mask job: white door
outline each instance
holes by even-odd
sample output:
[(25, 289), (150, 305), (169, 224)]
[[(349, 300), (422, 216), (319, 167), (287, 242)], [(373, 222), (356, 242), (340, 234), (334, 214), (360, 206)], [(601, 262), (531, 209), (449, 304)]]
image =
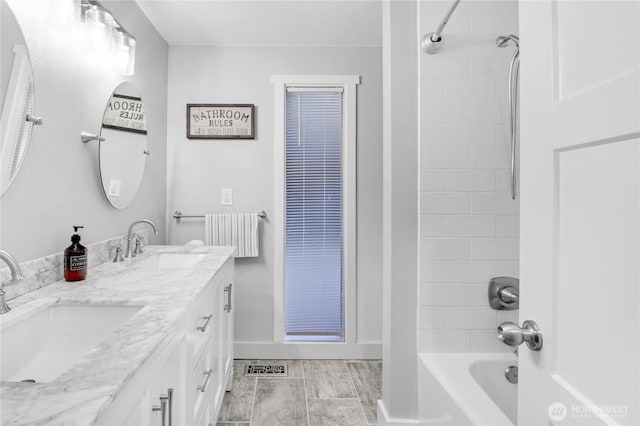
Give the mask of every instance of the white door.
[(535, 320), (542, 330), (544, 343), (540, 352), (532, 352), (523, 345), (520, 349), (520, 379), (518, 401), (518, 417), (520, 425), (640, 425), (640, 385), (640, 77), (640, 1), (525, 0), (520, 2), (521, 73), (521, 291), (520, 320)]

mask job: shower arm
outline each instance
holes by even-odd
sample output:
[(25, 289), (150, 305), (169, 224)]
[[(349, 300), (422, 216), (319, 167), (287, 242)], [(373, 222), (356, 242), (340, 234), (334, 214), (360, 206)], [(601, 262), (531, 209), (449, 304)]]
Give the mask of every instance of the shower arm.
[(422, 37), (421, 42), (421, 49), (425, 52), (431, 54), (435, 53), (441, 48), (442, 44), (442, 39), (441, 35), (450, 18), (454, 12), (461, 0), (455, 0), (452, 6), (447, 12), (442, 20), (434, 32), (428, 33)]

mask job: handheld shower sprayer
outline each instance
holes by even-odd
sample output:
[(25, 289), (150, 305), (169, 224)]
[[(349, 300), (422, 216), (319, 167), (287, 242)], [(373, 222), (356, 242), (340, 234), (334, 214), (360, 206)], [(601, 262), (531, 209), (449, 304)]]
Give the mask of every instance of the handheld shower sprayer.
[(509, 89), (510, 137), (511, 157), (510, 161), (511, 177), (511, 199), (516, 200), (516, 149), (518, 109), (518, 91), (519, 69), (519, 37), (515, 35), (511, 34), (510, 35), (500, 36), (496, 37), (496, 47), (506, 47), (510, 41), (513, 41), (516, 47), (510, 63), (509, 82), (508, 91)]
[(517, 49), (519, 49), (519, 37), (515, 35), (511, 34), (510, 35), (504, 36), (498, 36), (496, 40), (496, 43), (497, 47), (505, 47), (508, 43), (509, 41), (513, 41), (516, 46)]

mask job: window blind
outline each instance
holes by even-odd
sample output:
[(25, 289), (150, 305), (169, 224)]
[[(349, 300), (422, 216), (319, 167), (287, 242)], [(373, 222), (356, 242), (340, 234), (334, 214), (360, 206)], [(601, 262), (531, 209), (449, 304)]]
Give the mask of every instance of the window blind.
[(343, 236), (342, 141), (342, 89), (291, 88), (286, 91), (285, 118), (285, 263), (284, 273), (285, 340), (344, 340)]

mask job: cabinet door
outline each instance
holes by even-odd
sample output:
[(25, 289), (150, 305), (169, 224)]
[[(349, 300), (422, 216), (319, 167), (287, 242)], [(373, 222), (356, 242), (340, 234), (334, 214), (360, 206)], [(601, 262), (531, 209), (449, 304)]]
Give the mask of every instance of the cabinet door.
[(148, 389), (143, 385), (137, 387), (137, 391), (122, 396), (115, 404), (119, 405), (113, 409), (114, 413), (110, 418), (103, 423), (100, 419), (95, 423), (102, 424), (109, 426), (137, 426), (150, 424), (150, 414), (148, 409), (150, 402)]
[(214, 342), (210, 342), (203, 352), (202, 356), (196, 364), (192, 372), (192, 377), (189, 390), (191, 405), (193, 409), (192, 418), (196, 419), (196, 423), (200, 423), (202, 419), (207, 418), (216, 406), (215, 404), (222, 385), (219, 374), (217, 353)]
[(185, 419), (185, 406), (186, 402), (185, 381), (186, 374), (185, 353), (185, 340), (184, 333), (179, 333), (156, 357), (155, 353), (152, 361), (140, 371), (113, 404), (104, 416), (107, 420), (98, 419), (97, 424), (103, 424), (111, 426), (166, 426), (186, 424)]
[(185, 335), (181, 333), (159, 360), (152, 372), (151, 384), (149, 392), (150, 404), (148, 409), (150, 413), (150, 425), (167, 426), (185, 425), (186, 413), (186, 354)]

